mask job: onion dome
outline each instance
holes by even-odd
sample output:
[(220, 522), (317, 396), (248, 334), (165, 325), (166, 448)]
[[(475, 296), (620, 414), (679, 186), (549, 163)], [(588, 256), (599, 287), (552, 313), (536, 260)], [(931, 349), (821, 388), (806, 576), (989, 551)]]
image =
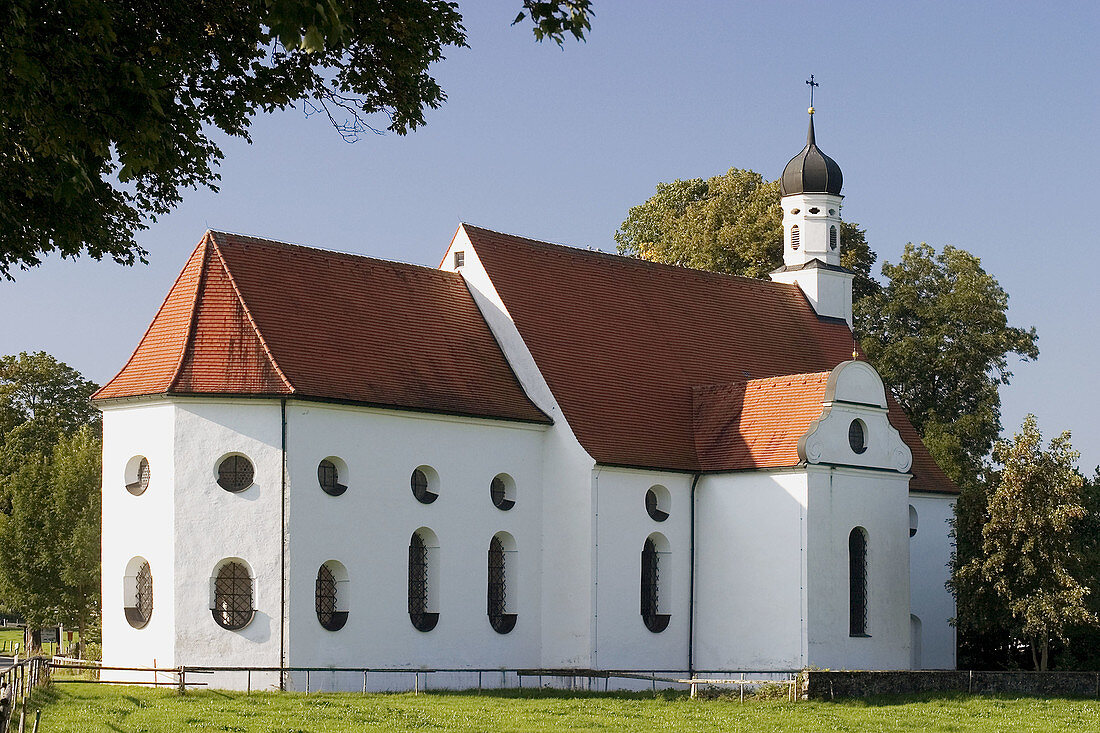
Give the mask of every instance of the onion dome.
[(839, 165), (816, 146), (813, 119), (813, 110), (811, 106), (807, 143), (804, 149), (787, 163), (780, 181), (781, 195), (786, 195), (806, 193), (825, 193), (839, 195), (842, 187), (843, 177)]

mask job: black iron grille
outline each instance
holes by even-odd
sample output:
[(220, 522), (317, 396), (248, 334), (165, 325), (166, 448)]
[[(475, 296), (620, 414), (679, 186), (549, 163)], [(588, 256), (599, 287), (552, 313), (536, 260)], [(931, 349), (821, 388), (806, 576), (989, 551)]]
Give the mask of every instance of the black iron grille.
[(850, 565), (849, 569), (850, 585), (850, 636), (865, 636), (867, 628), (867, 579), (866, 556), (866, 538), (860, 527), (852, 530), (849, 539), (849, 555)]
[(503, 544), (499, 538), (494, 536), (490, 543), (488, 555), (487, 613), (492, 628), (499, 633), (508, 633), (514, 628), (517, 614), (509, 614), (505, 612), (507, 607), (507, 578), (506, 557)]
[(224, 489), (231, 492), (243, 491), (253, 484), (254, 472), (252, 463), (245, 456), (233, 455), (225, 458), (218, 467), (218, 484)]
[(408, 609), (411, 621), (414, 627), (421, 631), (429, 631), (434, 628), (438, 619), (438, 614), (428, 612), (428, 551), (419, 533), (414, 533), (411, 538), (409, 549), (408, 582)]
[(136, 606), (142, 619), (147, 622), (151, 617), (153, 606), (152, 579), (150, 566), (148, 562), (143, 562), (138, 571), (136, 578)]
[(659, 555), (652, 539), (647, 539), (643, 547), (641, 558), (640, 611), (647, 629), (656, 633), (662, 631), (667, 627), (670, 618), (669, 614), (659, 614)]
[(240, 563), (232, 561), (222, 566), (219, 570), (215, 580), (215, 593), (213, 615), (216, 622), (223, 627), (232, 630), (241, 629), (251, 621), (254, 612), (253, 603), (252, 580), (247, 569)]
[(330, 631), (337, 631), (342, 628), (346, 622), (348, 613), (337, 610), (337, 582), (328, 564), (320, 566), (317, 577), (315, 595), (317, 616), (322, 627)]

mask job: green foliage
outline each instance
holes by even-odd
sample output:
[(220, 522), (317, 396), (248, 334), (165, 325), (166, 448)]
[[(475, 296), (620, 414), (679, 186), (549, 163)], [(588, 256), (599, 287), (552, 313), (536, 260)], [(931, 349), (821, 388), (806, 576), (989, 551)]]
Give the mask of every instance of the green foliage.
[(976, 483), (991, 447), (1001, 428), (999, 386), (1009, 382), (1008, 354), (1016, 354), (1025, 360), (1038, 358), (1037, 332), (1007, 325), (1008, 296), (993, 277), (983, 270), (978, 257), (948, 244), (938, 256), (930, 245), (909, 243), (899, 264), (883, 263), (886, 286), (855, 304), (855, 326), (865, 353), (893, 391), (933, 455), (951, 478), (961, 485)]
[[(654, 196), (629, 210), (627, 217), (614, 236), (620, 253), (658, 262), (763, 279), (783, 264), (783, 218), (778, 181), (766, 182), (760, 174), (750, 170), (731, 168), (727, 173), (704, 180), (699, 178), (658, 184)], [(841, 229), (842, 264), (857, 273), (854, 285), (854, 297), (861, 298), (879, 289), (870, 272), (877, 257), (867, 244), (864, 231), (855, 224), (844, 222)]]
[[(428, 70), (449, 48), (467, 45), (457, 4), (443, 0), (220, 0), (135, 3), (118, 0), (8, 0), (0, 10), (0, 198), (0, 275), (40, 264), (42, 255), (55, 250), (64, 256), (109, 257), (127, 266), (145, 260), (146, 253), (136, 242), (134, 233), (178, 205), (184, 189), (203, 186), (216, 190), (216, 166), (224, 155), (215, 139), (219, 133), (246, 139), (253, 114), (283, 109), (301, 100), (308, 111), (323, 113), (349, 141), (375, 128), (366, 121), (377, 113), (389, 119), (387, 128), (401, 135), (425, 123), (424, 110), (441, 106), (446, 96)], [(525, 1), (535, 36), (561, 42), (567, 32), (579, 38), (591, 27), (589, 0)]]
[(986, 603), (997, 604), (982, 614), (976, 613), (970, 621), (976, 625), (986, 622), (1008, 623), (1015, 637), (1030, 642), (1035, 669), (1047, 669), (1051, 639), (1068, 640), (1068, 632), (1075, 626), (1095, 626), (1100, 620), (1089, 607), (1090, 564), (1082, 542), (1087, 516), (1082, 478), (1074, 466), (1079, 454), (1072, 449), (1068, 431), (1053, 439), (1044, 451), (1035, 416), (1026, 416), (1021, 431), (1010, 440), (997, 441), (993, 458), (1003, 466), (988, 495), (981, 545), (975, 555), (957, 569), (954, 582), (961, 593), (977, 588)]
[(443, 730), (456, 731), (713, 731), (952, 731), (1061, 730), (1072, 731), (1095, 729), (1100, 702), (1089, 700), (1043, 699), (997, 696), (933, 695), (898, 696), (872, 700), (790, 703), (783, 700), (689, 700), (685, 695), (613, 694), (519, 690), (483, 693), (377, 694), (335, 694), (191, 692), (182, 697), (169, 690), (59, 682), (36, 691), (29, 707), (42, 707), (42, 729), (53, 733), (198, 730), (207, 731), (322, 731), (340, 733), (366, 730), (397, 731)]

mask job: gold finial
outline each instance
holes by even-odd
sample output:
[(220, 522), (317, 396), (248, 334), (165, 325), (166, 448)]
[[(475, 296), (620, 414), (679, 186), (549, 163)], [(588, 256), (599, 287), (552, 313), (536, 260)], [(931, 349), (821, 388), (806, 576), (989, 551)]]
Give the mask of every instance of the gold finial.
[(857, 350), (853, 349), (852, 355), (852, 359), (854, 360), (858, 360), (859, 356)]
[(808, 108), (808, 114), (813, 115), (815, 112), (815, 108), (811, 106), (811, 107)]

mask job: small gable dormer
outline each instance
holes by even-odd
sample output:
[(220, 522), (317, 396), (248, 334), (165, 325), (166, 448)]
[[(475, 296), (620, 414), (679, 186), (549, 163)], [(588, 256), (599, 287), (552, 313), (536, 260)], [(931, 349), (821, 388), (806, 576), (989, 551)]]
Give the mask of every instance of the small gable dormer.
[(865, 467), (907, 472), (912, 464), (912, 452), (889, 421), (885, 387), (876, 370), (866, 361), (850, 360), (839, 364), (830, 374), (825, 389), (822, 414), (808, 426), (798, 443), (799, 458), (807, 463)]

